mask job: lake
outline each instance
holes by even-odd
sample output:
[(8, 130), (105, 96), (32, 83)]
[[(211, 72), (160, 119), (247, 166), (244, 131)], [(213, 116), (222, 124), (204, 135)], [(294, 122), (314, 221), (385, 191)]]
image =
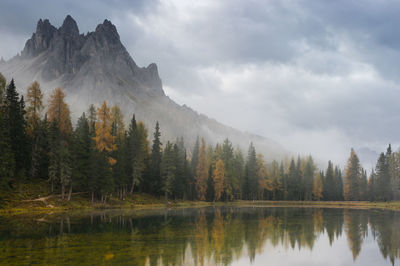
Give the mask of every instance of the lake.
[(323, 208), (275, 207), (208, 207), (204, 208), (191, 208), (131, 211), (121, 210), (33, 215), (0, 215), (0, 264), (5, 265), (49, 264), (88, 265), (267, 265), (399, 265), (400, 249), (400, 212), (384, 210), (375, 210)]

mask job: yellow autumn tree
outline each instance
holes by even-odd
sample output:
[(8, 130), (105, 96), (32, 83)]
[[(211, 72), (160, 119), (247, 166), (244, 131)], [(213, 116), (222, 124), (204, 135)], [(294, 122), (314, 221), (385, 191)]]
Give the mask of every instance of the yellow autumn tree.
[(116, 105), (112, 107), (111, 112), (111, 121), (112, 125), (113, 135), (121, 137), (125, 134), (125, 129), (124, 118), (119, 106)]
[(37, 129), (39, 125), (40, 120), (43, 109), (44, 108), (42, 100), (43, 100), (43, 94), (41, 91), (40, 84), (36, 81), (35, 81), (28, 87), (27, 92), (27, 102), (28, 104), (26, 116), (27, 118), (27, 134), (32, 138), (34, 137), (34, 133)]
[(65, 94), (61, 88), (56, 88), (51, 95), (50, 98), (48, 110), (48, 118), (50, 122), (56, 121), (59, 129), (61, 133), (65, 136), (69, 136), (72, 132), (72, 128), (70, 116), (70, 111), (68, 105), (64, 102)]
[(222, 160), (220, 159), (219, 159), (216, 164), (216, 167), (214, 171), (213, 172), (213, 178), (214, 186), (215, 200), (218, 201), (221, 197), (224, 190), (225, 178), (225, 166)]
[(268, 177), (268, 173), (264, 159), (262, 154), (257, 154), (257, 184), (258, 182), (257, 190), (258, 198), (262, 200), (264, 189), (271, 191), (273, 190), (271, 181)]
[[(110, 110), (105, 101), (104, 101), (100, 108), (98, 108), (97, 113), (97, 121), (95, 124), (95, 131), (96, 135), (94, 139), (96, 143), (96, 147), (99, 152), (103, 152), (110, 153), (116, 149), (115, 138), (112, 134), (112, 126)], [(110, 165), (114, 165), (116, 162), (115, 158), (109, 157), (108, 159)]]
[(313, 185), (313, 194), (314, 200), (320, 200), (323, 196), (323, 188), (321, 172), (320, 174), (319, 172), (314, 180)]
[(195, 182), (196, 186), (197, 196), (199, 200), (205, 200), (206, 195), (207, 183), (208, 172), (206, 160), (206, 145), (203, 137), (201, 141), (201, 146), (199, 151), (197, 168), (196, 169), (196, 173)]

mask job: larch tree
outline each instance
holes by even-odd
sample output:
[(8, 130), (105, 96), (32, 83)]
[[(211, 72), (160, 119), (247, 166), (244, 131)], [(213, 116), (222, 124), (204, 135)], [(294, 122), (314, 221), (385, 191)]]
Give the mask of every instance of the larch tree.
[(124, 136), (125, 132), (125, 127), (124, 118), (122, 113), (118, 105), (116, 105), (112, 107), (111, 112), (111, 119), (113, 134), (114, 136), (118, 136), (121, 138)]
[(222, 195), (224, 191), (225, 181), (225, 166), (224, 162), (220, 159), (219, 159), (216, 164), (215, 169), (213, 172), (213, 181), (214, 191), (215, 201), (216, 201), (220, 200)]
[(257, 196), (259, 200), (263, 199), (263, 195), (265, 190), (272, 191), (272, 186), (271, 181), (268, 177), (268, 173), (264, 159), (262, 154), (257, 154)]
[(320, 171), (316, 176), (314, 180), (313, 187), (313, 196), (314, 200), (318, 200), (318, 201), (322, 199), (323, 195), (323, 189), (322, 178), (322, 174)]
[(359, 200), (360, 184), (361, 172), (361, 168), (359, 159), (357, 155), (354, 150), (355, 149), (351, 149), (351, 153), (347, 163), (345, 176), (344, 177), (344, 198), (346, 201)]
[(48, 106), (48, 111), (47, 111), (49, 122), (56, 121), (58, 127), (63, 138), (70, 136), (72, 129), (69, 107), (65, 101), (65, 94), (61, 88), (56, 88), (50, 96), (50, 100)]
[(207, 182), (208, 173), (208, 169), (206, 161), (206, 145), (204, 139), (205, 138), (202, 138), (198, 156), (198, 163), (196, 169), (196, 175), (195, 180), (197, 196), (197, 199), (200, 200), (204, 201), (206, 196)]
[(27, 127), (26, 131), (31, 140), (31, 161), (30, 174), (32, 178), (36, 177), (39, 171), (39, 153), (38, 155), (40, 136), (41, 124), (41, 120), (42, 112), (44, 108), (43, 101), (43, 94), (41, 91), (40, 85), (36, 80), (27, 88), (27, 102), (28, 104), (26, 116), (27, 118)]
[(100, 108), (98, 108), (97, 112), (97, 116), (98, 120), (95, 124), (96, 135), (94, 139), (96, 143), (96, 148), (100, 153), (104, 153), (108, 155), (108, 162), (111, 166), (115, 164), (116, 160), (110, 156), (111, 152), (115, 150), (116, 148), (115, 142), (115, 138), (112, 134), (112, 124), (110, 110), (105, 101), (104, 101)]

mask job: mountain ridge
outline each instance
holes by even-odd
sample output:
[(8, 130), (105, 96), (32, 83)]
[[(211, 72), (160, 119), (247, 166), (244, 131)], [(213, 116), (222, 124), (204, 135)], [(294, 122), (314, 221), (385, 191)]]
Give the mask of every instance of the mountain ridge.
[(156, 121), (160, 122), (164, 140), (172, 140), (182, 135), (187, 143), (192, 146), (197, 136), (204, 137), (210, 145), (228, 138), (246, 150), (250, 142), (254, 142), (259, 151), (263, 153), (268, 160), (283, 156), (286, 152), (279, 144), (269, 139), (246, 132), (242, 132), (219, 122), (195, 111), (186, 105), (178, 105), (165, 94), (156, 64), (152, 63), (145, 67), (139, 67), (132, 58), (121, 41), (116, 27), (107, 19), (96, 27), (95, 31), (82, 35), (75, 20), (69, 14), (58, 29), (47, 19), (40, 19), (37, 24), (36, 30), (26, 42), (21, 54), (1, 63), (0, 70), (8, 79), (15, 78), (17, 86), (21, 89), (20, 93), (25, 93), (26, 87), (34, 80), (39, 81), (47, 98), (54, 87), (61, 87), (66, 91), (68, 103), (71, 107), (72, 115), (75, 119), (92, 103), (98, 106), (104, 99), (111, 105), (116, 104), (120, 106), (125, 115), (127, 121), (134, 112), (138, 119), (143, 120), (151, 133)]

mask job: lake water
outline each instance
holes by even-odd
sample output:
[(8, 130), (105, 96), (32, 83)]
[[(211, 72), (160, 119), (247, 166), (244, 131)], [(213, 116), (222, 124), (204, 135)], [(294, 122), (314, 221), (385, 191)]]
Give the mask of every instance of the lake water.
[(367, 210), (324, 208), (250, 207), (207, 207), (149, 211), (134, 211), (118, 210), (88, 213), (70, 213), (27, 216), (0, 216), (0, 264), (5, 265), (55, 264), (82, 265), (270, 265), (399, 265), (400, 249), (400, 212), (381, 210)]

